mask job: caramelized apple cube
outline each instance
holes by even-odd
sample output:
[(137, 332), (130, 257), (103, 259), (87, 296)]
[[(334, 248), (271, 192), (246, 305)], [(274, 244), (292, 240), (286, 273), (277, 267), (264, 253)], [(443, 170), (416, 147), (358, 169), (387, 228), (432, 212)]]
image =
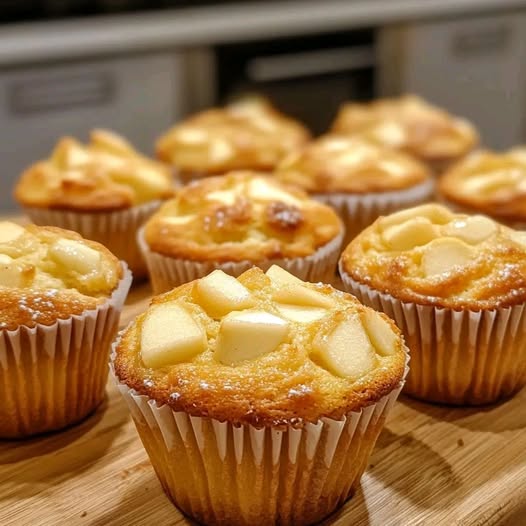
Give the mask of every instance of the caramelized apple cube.
[(393, 354), (397, 347), (397, 342), (398, 338), (389, 323), (385, 320), (383, 316), (376, 312), (368, 309), (367, 311), (362, 314), (362, 321), (369, 338), (377, 353), (383, 356), (388, 356)]
[(0, 221), (0, 243), (8, 243), (13, 241), (17, 239), (25, 233), (25, 229), (21, 226), (17, 224), (13, 223), (9, 221)]
[(320, 334), (314, 339), (312, 350), (315, 360), (330, 372), (335, 375), (353, 380), (357, 380), (370, 372), (376, 365), (376, 357), (375, 352), (358, 314), (351, 314), (348, 318), (341, 322), (327, 335)]
[(456, 267), (461, 267), (469, 263), (473, 256), (473, 251), (469, 245), (455, 238), (449, 237), (443, 237), (435, 240), (426, 246), (422, 259), (422, 264), (424, 272), (428, 276), (438, 275), (450, 271)]
[(477, 244), (487, 239), (497, 231), (497, 226), (495, 222), (488, 218), (480, 215), (476, 215), (461, 219), (456, 219), (444, 227), (444, 234), (458, 238), (470, 244)]
[(384, 230), (382, 236), (384, 241), (389, 248), (393, 250), (401, 250), (399, 251), (409, 250), (417, 246), (425, 245), (436, 237), (436, 228), (428, 218), (419, 216), (410, 219), (403, 223), (396, 225), (392, 225)]
[(187, 310), (176, 302), (158, 304), (150, 308), (142, 324), (141, 337), (141, 356), (144, 363), (147, 367), (157, 368), (191, 360), (196, 355), (204, 351), (207, 346), (207, 338), (204, 329), (198, 324)]
[(327, 309), (316, 307), (303, 306), (299, 305), (276, 304), (276, 307), (279, 313), (282, 317), (294, 322), (305, 323), (310, 323), (318, 320), (326, 316), (328, 313)]
[(96, 270), (99, 266), (101, 258), (100, 252), (78, 241), (67, 239), (60, 239), (50, 246), (48, 251), (50, 258), (58, 264), (81, 274), (86, 274)]
[(221, 323), (215, 349), (215, 358), (223, 364), (234, 365), (247, 360), (253, 360), (260, 356), (276, 350), (285, 340), (289, 331), (289, 323), (283, 319), (265, 311), (254, 310), (250, 311), (232, 312), (224, 317)]
[(212, 317), (220, 317), (234, 310), (239, 311), (253, 306), (253, 299), (250, 291), (235, 278), (227, 274), (220, 270), (216, 270), (207, 276), (197, 281), (195, 285), (195, 292), (196, 300), (205, 310)]

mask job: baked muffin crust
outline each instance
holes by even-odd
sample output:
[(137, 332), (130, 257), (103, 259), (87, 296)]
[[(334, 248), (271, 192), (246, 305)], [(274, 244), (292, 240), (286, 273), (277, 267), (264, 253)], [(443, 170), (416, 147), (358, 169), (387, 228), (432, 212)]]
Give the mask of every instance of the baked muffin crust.
[[(149, 310), (138, 317), (124, 332), (116, 348), (114, 367), (118, 379), (137, 391), (177, 411), (184, 411), (194, 416), (205, 416), (237, 424), (249, 424), (257, 426), (301, 425), (327, 417), (338, 419), (350, 411), (354, 411), (378, 400), (393, 389), (402, 379), (405, 366), (405, 348), (398, 328), (386, 317), (360, 304), (354, 297), (322, 284), (307, 284), (289, 275), (292, 282), (274, 267), (265, 274), (259, 269), (253, 268), (236, 279), (248, 293), (249, 302), (233, 306), (239, 310), (214, 312), (203, 298), (208, 288), (201, 284), (211, 276), (189, 283), (153, 299)], [(162, 323), (164, 335), (150, 335), (161, 311), (170, 315), (170, 308), (182, 310), (202, 331), (204, 342), (196, 338), (197, 351), (174, 358), (173, 348), (191, 335), (186, 328), (191, 322), (178, 324)], [(342, 354), (351, 353), (330, 367), (317, 349), (326, 339), (330, 342), (338, 329), (356, 323), (351, 330), (353, 340), (347, 340)], [(168, 361), (146, 365), (152, 358), (148, 346), (175, 335), (176, 343), (163, 349), (162, 357), (168, 357)], [(262, 332), (250, 333), (250, 316), (258, 318)], [(244, 324), (235, 335), (230, 334), (233, 317)], [(278, 322), (279, 328), (266, 329), (266, 317)], [(270, 343), (270, 347), (256, 356), (258, 346)], [(291, 307), (303, 309), (299, 319), (296, 312)], [(229, 344), (229, 337), (236, 339), (234, 347)], [(292, 299), (297, 305), (283, 304)], [(312, 309), (323, 312), (312, 316)], [(212, 295), (210, 301), (215, 302), (218, 295)], [(228, 280), (236, 280), (216, 271)], [(226, 284), (223, 292), (231, 288)]]
[(399, 190), (419, 184), (429, 179), (430, 175), (426, 167), (406, 154), (366, 140), (362, 138), (340, 135), (325, 135), (310, 143), (297, 152), (290, 154), (276, 169), (275, 176), (282, 182), (296, 185), (308, 192), (321, 193), (343, 192), (355, 194)]
[(24, 206), (90, 212), (100, 212), (124, 209), (147, 202), (167, 198), (173, 195), (173, 177), (169, 168), (140, 154), (124, 138), (105, 130), (93, 130), (91, 134), (89, 143), (85, 145), (70, 137), (63, 138), (58, 142), (49, 159), (38, 162), (27, 169), (22, 175), (15, 188), (15, 199)]
[(145, 239), (151, 250), (170, 257), (201, 261), (259, 261), (267, 259), (303, 257), (309, 255), (338, 236), (342, 231), (341, 221), (332, 209), (309, 198), (304, 192), (281, 184), (271, 177), (249, 172), (232, 172), (224, 176), (213, 177), (194, 182), (180, 189), (174, 199), (168, 201), (150, 218), (145, 227)]
[(443, 206), (428, 204), (399, 212), (379, 219), (354, 239), (345, 250), (341, 259), (341, 269), (356, 281), (393, 296), (399, 300), (460, 310), (467, 309), (471, 310), (492, 309), (516, 305), (526, 301), (526, 233), (510, 229), (484, 216), (476, 215), (455, 214)]
[(59, 319), (64, 319), (89, 309), (94, 309), (98, 304), (107, 300), (117, 286), (122, 276), (122, 269), (118, 260), (103, 246), (98, 243), (84, 239), (77, 233), (53, 227), (41, 227), (30, 225), (24, 227), (4, 220), (0, 225), (0, 330), (14, 330), (20, 326), (33, 327), (38, 324), (51, 325)]
[(430, 161), (445, 161), (458, 158), (469, 152), (478, 142), (478, 135), (473, 126), (465, 120), (454, 116), (445, 111), (431, 105), (420, 98), (412, 95), (406, 95), (398, 98), (383, 99), (367, 103), (348, 103), (342, 106), (332, 126), (332, 132), (343, 134), (359, 134), (374, 142), (405, 151), (423, 160)]
[(506, 222), (526, 222), (526, 147), (512, 149), (501, 154), (486, 150), (477, 152), (472, 154), (452, 167), (440, 180), (438, 188), (441, 195), (451, 202), (475, 211), (481, 212)]
[(199, 175), (217, 175), (233, 170), (246, 169), (266, 171), (271, 170), (291, 151), (305, 143), (310, 137), (308, 130), (301, 124), (282, 114), (264, 99), (250, 98), (229, 105), (223, 108), (210, 109), (194, 115), (167, 131), (157, 142), (156, 150), (159, 158), (177, 168), (183, 173)]

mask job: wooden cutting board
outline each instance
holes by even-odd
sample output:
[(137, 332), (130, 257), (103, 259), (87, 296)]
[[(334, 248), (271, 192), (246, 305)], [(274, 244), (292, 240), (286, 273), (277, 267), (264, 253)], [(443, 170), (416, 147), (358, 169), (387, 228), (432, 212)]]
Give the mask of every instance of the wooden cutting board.
[[(358, 492), (342, 509), (325, 521), (323, 525), (356, 526), (452, 526), (526, 525), (526, 388), (514, 398), (501, 404), (480, 409), (456, 409), (425, 404), (402, 396), (381, 434)], [(164, 495), (128, 414), (127, 407), (110, 381), (107, 390), (107, 400), (100, 409), (83, 423), (64, 432), (20, 442), (0, 442), (0, 526), (166, 526), (190, 524)], [(150, 294), (149, 284), (144, 284), (132, 289), (122, 316), (122, 326), (147, 306)]]

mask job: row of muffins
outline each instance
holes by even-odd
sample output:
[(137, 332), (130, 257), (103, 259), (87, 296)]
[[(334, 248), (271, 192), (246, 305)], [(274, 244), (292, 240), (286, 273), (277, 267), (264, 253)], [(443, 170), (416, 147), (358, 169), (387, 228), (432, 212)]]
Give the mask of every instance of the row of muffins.
[[(251, 524), (310, 523), (324, 516), (353, 492), (386, 414), (403, 382), (405, 353), (399, 330), (388, 320), (329, 287), (306, 284), (272, 266), (266, 273), (251, 269), (236, 280), (217, 272), (156, 299), (149, 310), (132, 325), (115, 347), (113, 361), (120, 388), (128, 402), (143, 441), (167, 493), (183, 510), (205, 523)], [(347, 247), (339, 263), (346, 287), (395, 319), (410, 343), (415, 376), (427, 390), (420, 395), (434, 400), (454, 392), (458, 403), (479, 403), (511, 394), (525, 382), (521, 356), (511, 342), (522, 346), (524, 321), (522, 311), (524, 236), (485, 219), (457, 216), (437, 206), (409, 210), (378, 221)], [(142, 236), (146, 245), (173, 259), (173, 240), (191, 242), (203, 235), (202, 255), (212, 240), (217, 245), (226, 231), (249, 241), (245, 257), (264, 255), (266, 259), (304, 260), (339, 237), (342, 227), (334, 212), (262, 176), (234, 174), (188, 186), (147, 225)], [(97, 251), (96, 245), (76, 239), (48, 239), (33, 258), (25, 234), (10, 225), (2, 239), (8, 246), (4, 259), (5, 285), (13, 285), (12, 260), (30, 256), (23, 273), (28, 280), (44, 271), (46, 281), (23, 282), (27, 286), (73, 289), (104, 304), (118, 286), (81, 289), (80, 279), (87, 275), (124, 275), (103, 249), (98, 257), (84, 247)], [(36, 339), (24, 343), (35, 354), (42, 344), (46, 358), (65, 355), (64, 335), (39, 334), (39, 313), (48, 311), (41, 293), (28, 303)], [(312, 262), (310, 279), (318, 280), (315, 271), (331, 272), (340, 252)], [(76, 337), (85, 356), (94, 356), (94, 348), (104, 354), (104, 345), (94, 345), (89, 335)], [(445, 359), (448, 342), (456, 343), (452, 360), (461, 366), (456, 379), (449, 360)], [(41, 392), (26, 398), (26, 406), (50, 396), (44, 381)], [(243, 490), (243, 480), (252, 481), (256, 471), (259, 492)], [(18, 385), (9, 394), (15, 405), (24, 398)], [(31, 378), (37, 378), (42, 367), (32, 358)], [(456, 284), (454, 303), (449, 304), (449, 283)], [(397, 291), (415, 290), (413, 297), (397, 297)], [(424, 307), (439, 309), (431, 314), (419, 307), (425, 297)], [(16, 339), (8, 344), (16, 360)], [(450, 336), (433, 341), (439, 330)], [(429, 367), (437, 356), (441, 357), (440, 365)], [(285, 252), (296, 235), (293, 252)], [(1, 420), (13, 422), (13, 405), (9, 416)], [(85, 385), (85, 380), (78, 379), (70, 385)], [(230, 246), (225, 259), (235, 253)], [(277, 480), (279, 472), (291, 473)]]
[[(380, 218), (347, 246), (339, 263), (344, 285), (366, 304), (388, 314), (398, 324), (327, 285), (306, 283), (277, 266), (249, 269), (236, 279), (218, 270), (155, 298), (147, 311), (138, 317), (115, 342), (111, 362), (118, 386), (127, 401), (141, 437), (166, 492), (183, 511), (206, 524), (311, 523), (324, 517), (355, 491), (370, 452), (407, 373), (407, 352), (401, 334), (406, 337), (413, 366), (407, 382), (409, 393), (429, 400), (479, 404), (511, 395), (526, 383), (525, 350), (525, 270), (526, 235), (481, 216), (458, 215), (439, 205), (424, 205)], [(109, 343), (116, 333), (117, 313), (129, 286), (129, 274), (103, 246), (58, 229), (1, 223), (0, 232), (2, 292), (9, 308), (2, 311), (2, 387), (6, 401), (0, 412), (3, 435), (60, 427), (81, 419), (100, 402), (104, 384)], [(244, 483), (256, 475), (260, 490), (253, 493)]]

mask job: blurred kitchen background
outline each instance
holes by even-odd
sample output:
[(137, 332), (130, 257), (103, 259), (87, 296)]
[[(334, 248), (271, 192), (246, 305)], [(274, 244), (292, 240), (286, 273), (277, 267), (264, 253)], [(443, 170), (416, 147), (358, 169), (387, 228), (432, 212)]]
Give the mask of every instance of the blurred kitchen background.
[(499, 149), (526, 142), (526, 0), (328, 0), (250, 1), (46, 0), (40, 1), (0, 0), (0, 157), (2, 161), (0, 212), (16, 208), (9, 195), (14, 181), (26, 166), (47, 155), (58, 137), (68, 134), (84, 139), (92, 127), (108, 127), (121, 133), (148, 154), (157, 136), (188, 113), (223, 102), (243, 93), (264, 93), (282, 110), (303, 120), (318, 134), (325, 130), (342, 102), (412, 92), (473, 121), (481, 132), (484, 143)]

